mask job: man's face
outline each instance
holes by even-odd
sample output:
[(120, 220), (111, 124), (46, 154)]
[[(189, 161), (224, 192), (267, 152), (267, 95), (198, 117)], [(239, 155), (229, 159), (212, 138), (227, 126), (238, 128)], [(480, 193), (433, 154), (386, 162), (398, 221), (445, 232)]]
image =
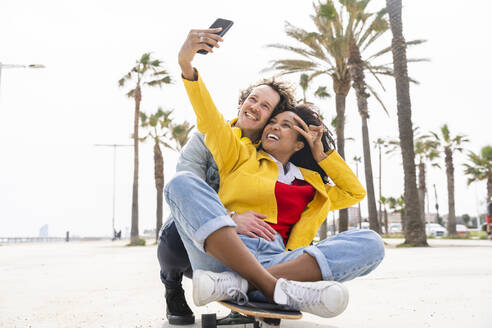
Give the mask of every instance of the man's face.
[(243, 134), (259, 134), (269, 119), (274, 109), (280, 100), (280, 95), (273, 89), (269, 86), (265, 85), (260, 85), (252, 90), (248, 96), (240, 106), (239, 109), (238, 120), (235, 125), (243, 130)]

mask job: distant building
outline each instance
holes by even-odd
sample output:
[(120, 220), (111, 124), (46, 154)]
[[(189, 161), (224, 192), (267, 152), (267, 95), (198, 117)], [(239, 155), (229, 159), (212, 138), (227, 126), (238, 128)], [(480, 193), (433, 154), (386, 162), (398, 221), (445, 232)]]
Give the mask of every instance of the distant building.
[(39, 231), (39, 237), (48, 237), (49, 235), (48, 230), (49, 232), (49, 226), (50, 225), (46, 224), (42, 226)]
[(143, 237), (144, 236), (152, 237), (155, 236), (155, 228), (153, 229), (144, 229), (143, 233)]

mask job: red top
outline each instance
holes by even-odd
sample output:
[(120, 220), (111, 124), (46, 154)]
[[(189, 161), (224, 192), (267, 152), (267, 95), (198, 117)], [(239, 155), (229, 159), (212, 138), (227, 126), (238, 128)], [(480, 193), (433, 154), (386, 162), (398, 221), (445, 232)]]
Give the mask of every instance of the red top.
[(314, 187), (302, 180), (295, 179), (291, 185), (286, 184), (276, 181), (275, 194), (277, 202), (277, 224), (268, 223), (284, 238), (284, 243), (286, 244), (291, 230), (294, 224), (298, 222), (302, 214), (308, 203), (314, 198)]

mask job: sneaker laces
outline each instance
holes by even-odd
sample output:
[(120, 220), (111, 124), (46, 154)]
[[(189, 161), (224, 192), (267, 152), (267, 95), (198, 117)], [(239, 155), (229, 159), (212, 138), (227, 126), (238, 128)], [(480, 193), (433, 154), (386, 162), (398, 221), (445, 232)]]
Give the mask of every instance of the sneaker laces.
[(242, 278), (231, 273), (227, 275), (222, 275), (217, 277), (216, 286), (218, 294), (224, 294), (232, 298), (237, 304), (242, 305), (247, 304), (248, 300), (247, 294), (243, 291), (237, 286), (231, 286), (232, 283), (233, 285), (237, 279), (240, 287)]
[(248, 299), (247, 294), (240, 290), (240, 289), (232, 287), (231, 287), (227, 289), (226, 294), (232, 298), (238, 305), (245, 305), (247, 302), (248, 304)]
[(297, 310), (304, 309), (309, 306), (321, 303), (321, 295), (322, 289), (315, 287), (308, 283), (298, 283), (294, 281), (281, 281), (281, 287), (284, 292), (288, 297), (287, 302), (287, 306)]

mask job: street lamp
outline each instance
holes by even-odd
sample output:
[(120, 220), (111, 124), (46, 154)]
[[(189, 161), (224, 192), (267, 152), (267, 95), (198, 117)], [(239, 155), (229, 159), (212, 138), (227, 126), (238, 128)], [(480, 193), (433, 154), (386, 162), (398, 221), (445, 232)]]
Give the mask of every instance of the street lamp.
[(113, 233), (114, 237), (116, 232), (115, 227), (115, 191), (116, 171), (116, 148), (119, 147), (131, 147), (134, 145), (118, 144), (96, 144), (93, 146), (100, 147), (112, 147), (113, 149), (113, 188), (112, 209), (112, 225)]
[(3, 64), (1, 61), (0, 64), (0, 86), (1, 84), (1, 74), (3, 69), (14, 68), (29, 68), (34, 69), (41, 68), (45, 68), (45, 66), (41, 64), (31, 64), (27, 65), (17, 64)]

